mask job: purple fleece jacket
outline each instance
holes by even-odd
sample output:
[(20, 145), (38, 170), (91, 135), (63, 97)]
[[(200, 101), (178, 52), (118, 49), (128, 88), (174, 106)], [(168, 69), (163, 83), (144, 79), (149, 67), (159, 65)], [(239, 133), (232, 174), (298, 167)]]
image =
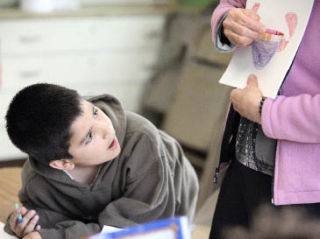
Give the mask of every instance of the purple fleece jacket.
[[(279, 92), (279, 96), (275, 100), (267, 98), (263, 105), (262, 114), (262, 126), (264, 134), (271, 138), (277, 139), (277, 147), (275, 163), (274, 182), (274, 204), (279, 205), (292, 204), (313, 203), (320, 202), (320, 43), (319, 45), (320, 33), (319, 27), (320, 19), (320, 0), (315, 0), (308, 24), (290, 71)], [(246, 0), (221, 0), (219, 5), (213, 13), (211, 22), (214, 43), (215, 42), (217, 29), (221, 19), (231, 8), (238, 7), (244, 8), (246, 4)]]

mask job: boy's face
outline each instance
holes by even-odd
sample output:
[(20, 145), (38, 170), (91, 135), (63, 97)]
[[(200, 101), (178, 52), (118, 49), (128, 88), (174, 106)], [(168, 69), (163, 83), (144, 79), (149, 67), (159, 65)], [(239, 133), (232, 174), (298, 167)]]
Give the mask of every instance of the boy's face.
[(121, 150), (111, 121), (107, 115), (102, 111), (91, 103), (83, 99), (80, 106), (83, 112), (80, 116), (78, 116), (71, 126), (71, 137), (70, 141), (69, 152), (73, 157), (72, 159), (76, 166), (93, 166), (98, 165), (113, 159), (118, 156)]

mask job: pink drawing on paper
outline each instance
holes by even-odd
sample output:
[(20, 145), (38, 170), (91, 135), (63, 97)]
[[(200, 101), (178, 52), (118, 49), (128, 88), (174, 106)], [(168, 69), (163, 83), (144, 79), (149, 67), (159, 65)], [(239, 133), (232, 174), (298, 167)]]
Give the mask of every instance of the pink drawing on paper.
[(287, 13), (285, 17), (289, 30), (289, 36), (292, 37), (295, 30), (297, 26), (297, 15), (294, 13), (291, 12)]
[(289, 42), (289, 40), (292, 37), (297, 26), (298, 19), (296, 14), (291, 12), (288, 12), (285, 16), (286, 22), (288, 26), (289, 32), (289, 39), (283, 39), (280, 42), (278, 50), (279, 52), (284, 50)]
[[(298, 23), (297, 16), (295, 13), (289, 12), (285, 15), (285, 19), (288, 27), (289, 35), (286, 39), (284, 33), (279, 31), (267, 28), (264, 34), (259, 38), (253, 41), (252, 46), (252, 56), (254, 65), (256, 69), (263, 69), (270, 62), (272, 58), (277, 52), (284, 51), (290, 39), (293, 35)], [(260, 6), (258, 3), (255, 3), (252, 10), (257, 11)]]

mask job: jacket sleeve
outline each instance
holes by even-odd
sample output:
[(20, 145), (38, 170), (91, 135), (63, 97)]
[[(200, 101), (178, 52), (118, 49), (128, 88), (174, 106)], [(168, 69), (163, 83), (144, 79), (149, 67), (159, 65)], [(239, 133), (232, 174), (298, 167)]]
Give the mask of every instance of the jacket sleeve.
[(87, 224), (80, 221), (70, 220), (68, 221), (62, 221), (56, 224), (54, 228), (49, 228), (41, 229), (40, 232), (42, 239), (77, 239), (89, 236), (95, 234), (99, 233), (102, 229), (102, 228), (103, 227), (96, 223), (87, 223)]
[[(22, 180), (23, 184), (21, 189), (19, 192), (19, 199), (23, 206), (30, 210), (32, 209), (36, 211), (39, 216), (39, 220), (38, 224), (43, 228), (38, 232), (41, 234), (42, 239), (79, 239), (79, 238), (97, 233), (101, 231), (102, 227), (99, 223), (90, 223), (86, 224), (78, 220), (71, 219), (62, 212), (59, 212), (47, 209), (43, 203), (38, 204), (38, 198), (30, 195), (30, 191), (34, 190), (34, 188), (29, 188), (32, 181), (37, 179), (37, 176), (32, 169), (28, 161), (24, 166), (22, 173)], [(10, 234), (14, 235), (9, 225), (9, 221), (8, 219), (4, 230)]]
[(212, 36), (212, 40), (215, 45), (217, 50), (221, 51), (225, 51), (227, 52), (232, 50), (236, 47), (230, 43), (223, 43), (222, 36), (223, 36), (222, 27), (222, 22), (226, 16), (229, 10), (233, 8), (245, 8), (246, 4), (246, 0), (221, 0), (219, 4), (215, 9), (212, 15), (211, 20)]
[(300, 95), (291, 97), (279, 96), (274, 100), (270, 99), (265, 100), (262, 110), (262, 127), (266, 136), (276, 139), (292, 141), (302, 143), (320, 143), (320, 94), (314, 95), (314, 96), (307, 94), (302, 94)]
[[(35, 210), (39, 213), (40, 220), (44, 218), (49, 218), (47, 217), (58, 219), (53, 226), (44, 228), (39, 231), (43, 239), (77, 239), (98, 233), (102, 230), (102, 225), (95, 223), (85, 223), (80, 221), (67, 219), (64, 215), (60, 215), (57, 213), (52, 211), (41, 209)], [(52, 218), (51, 221), (52, 224)]]
[(161, 154), (161, 144), (154, 142), (147, 136), (143, 135), (138, 141), (130, 155), (130, 159), (125, 167), (125, 172), (126, 178), (125, 189), (121, 197), (111, 202), (100, 215), (100, 221), (107, 225), (114, 226), (119, 226), (123, 227), (130, 226), (137, 223), (147, 222), (161, 218), (174, 216), (176, 204), (174, 188), (172, 181), (173, 173), (171, 173), (164, 154)]
[(40, 232), (42, 239), (79, 239), (79, 238), (95, 234), (101, 232), (102, 226), (96, 223), (87, 223), (87, 224), (77, 220), (72, 220), (65, 216), (61, 214), (50, 210), (44, 209), (35, 208), (38, 214), (40, 219), (39, 223), (43, 228)]
[[(42, 239), (78, 239), (82, 237), (91, 235), (100, 232), (102, 228), (102, 225), (95, 223), (90, 223), (86, 224), (80, 221), (70, 219), (66, 216), (57, 212), (53, 211), (47, 209), (39, 208), (33, 204), (27, 193), (23, 189), (19, 193), (19, 198), (22, 203), (26, 208), (35, 210), (39, 216), (39, 224), (42, 228), (39, 232), (41, 235)], [(5, 231), (13, 236), (14, 234), (10, 228), (9, 223), (8, 216), (7, 222), (5, 226)]]
[[(27, 202), (28, 203), (24, 203), (24, 206), (30, 209), (34, 209), (39, 216), (39, 223), (42, 228), (39, 232), (42, 238), (43, 239), (78, 239), (82, 237), (91, 235), (100, 232), (102, 228), (102, 226), (98, 224), (94, 223), (90, 223), (86, 224), (80, 221), (72, 220), (65, 216), (56, 212), (44, 209), (37, 208)], [(4, 230), (11, 235), (15, 235), (11, 229), (9, 225), (9, 220), (7, 220)]]

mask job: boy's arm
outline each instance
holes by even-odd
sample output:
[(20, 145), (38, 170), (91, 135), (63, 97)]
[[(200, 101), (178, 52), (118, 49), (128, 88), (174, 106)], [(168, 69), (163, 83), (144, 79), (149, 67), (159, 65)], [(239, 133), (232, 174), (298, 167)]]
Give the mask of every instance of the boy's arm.
[[(41, 226), (41, 230), (39, 230), (40, 235), (42, 239), (78, 239), (82, 237), (87, 236), (101, 232), (102, 226), (95, 223), (90, 223), (86, 224), (80, 221), (72, 220), (69, 219), (65, 216), (56, 212), (44, 209), (39, 209), (35, 208), (35, 210), (39, 216), (40, 220), (39, 223)], [(5, 227), (5, 231), (10, 234), (14, 235), (10, 227), (8, 222)]]
[[(42, 229), (39, 232), (42, 238), (43, 239), (78, 239), (82, 237), (92, 235), (100, 232), (102, 228), (99, 224), (93, 223), (89, 223), (87, 224), (77, 220), (73, 220), (62, 214), (57, 212), (46, 209), (39, 208), (35, 208), (31, 203), (30, 205), (30, 200), (24, 203), (22, 199), (21, 201), (27, 206), (35, 209), (40, 218), (39, 223)], [(22, 198), (20, 193), (20, 200)]]
[(7, 223), (4, 229), (4, 230), (10, 234), (15, 235), (19, 237), (23, 237), (29, 233), (35, 231), (39, 231), (41, 228), (39, 224), (38, 223), (39, 217), (35, 210), (28, 210), (24, 207), (19, 207), (21, 208), (17, 208), (8, 216), (7, 221)]
[[(26, 192), (22, 189), (19, 193), (19, 198), (21, 202), (26, 208), (35, 210), (40, 219), (38, 223), (41, 227), (41, 230), (39, 230), (40, 235), (42, 239), (78, 239), (82, 237), (91, 235), (100, 232), (103, 226), (96, 223), (90, 223), (86, 224), (80, 221), (72, 220), (66, 216), (60, 213), (46, 209), (40, 208), (34, 205)], [(9, 216), (4, 229), (6, 232), (12, 235), (16, 234), (11, 230), (9, 220)]]
[[(160, 139), (154, 139), (146, 135), (142, 135), (136, 143), (134, 149), (130, 154), (130, 158), (126, 166), (126, 172), (124, 176), (126, 181), (126, 189), (122, 196), (109, 204), (100, 214), (99, 221), (104, 224), (112, 226), (121, 227), (130, 226), (137, 223), (142, 223), (168, 217), (174, 216), (177, 210), (179, 200), (176, 195), (180, 195), (182, 189), (175, 186), (175, 174), (181, 173), (180, 163), (171, 158), (166, 155), (166, 148)], [(173, 167), (168, 165), (175, 163)]]
[(80, 221), (72, 220), (68, 220), (70, 221), (62, 221), (55, 225), (54, 227), (41, 229), (39, 232), (42, 238), (43, 239), (77, 239), (91, 235), (99, 233), (102, 229), (102, 225), (100, 225), (96, 223), (84, 223)]
[[(143, 223), (165, 217), (174, 216), (174, 207), (175, 207), (172, 196), (168, 193), (169, 189), (165, 179), (159, 176), (160, 171), (165, 167), (155, 164), (150, 167), (149, 173), (142, 173), (130, 182), (129, 181), (127, 190), (123, 196), (111, 202), (100, 215), (99, 220), (104, 223), (102, 224), (119, 227), (125, 227), (133, 225), (137, 223)], [(172, 208), (168, 210), (168, 203), (172, 201)], [(168, 175), (164, 175), (164, 177), (171, 177)]]
[[(173, 187), (169, 185), (170, 180), (168, 180), (171, 176), (164, 163), (161, 159), (155, 157), (153, 152), (148, 151), (142, 152), (147, 148), (152, 148), (152, 143), (147, 140), (143, 139), (136, 147), (129, 160), (136, 160), (137, 168), (142, 170), (133, 169), (129, 174), (126, 185), (126, 190), (121, 197), (108, 204), (104, 210), (100, 214), (98, 218), (98, 223), (92, 223), (86, 224), (80, 221), (68, 220), (65, 216), (58, 213), (42, 209), (35, 209), (39, 215), (42, 229), (39, 231), (42, 239), (76, 239), (101, 232), (103, 225), (122, 227), (130, 226), (139, 223), (155, 220), (160, 218), (174, 216), (175, 206), (176, 208)], [(139, 161), (142, 154), (147, 161), (143, 162)]]

